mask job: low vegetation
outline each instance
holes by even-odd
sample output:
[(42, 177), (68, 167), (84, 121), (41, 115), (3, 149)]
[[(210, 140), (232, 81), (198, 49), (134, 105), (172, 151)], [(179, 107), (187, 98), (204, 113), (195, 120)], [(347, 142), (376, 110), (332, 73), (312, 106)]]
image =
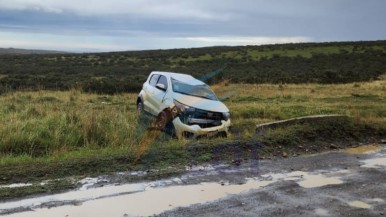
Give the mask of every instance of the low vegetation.
[(223, 72), (211, 78), (207, 82), (214, 84), (220, 81), (228, 80), (233, 83), (274, 83), (278, 84), (289, 83), (322, 83), (327, 84), (360, 82), (374, 80), (386, 72), (386, 41), (371, 41), (366, 42), (307, 43), (276, 45), (227, 47), (214, 47), (187, 49), (157, 50), (104, 53), (74, 54), (65, 53), (51, 54), (0, 55), (0, 93), (5, 91), (23, 89), (42, 90), (69, 90), (73, 88), (81, 89), (86, 92), (109, 94), (127, 92), (138, 92), (150, 72), (154, 70), (172, 71), (189, 73), (199, 78), (210, 72), (225, 66), (227, 67)]

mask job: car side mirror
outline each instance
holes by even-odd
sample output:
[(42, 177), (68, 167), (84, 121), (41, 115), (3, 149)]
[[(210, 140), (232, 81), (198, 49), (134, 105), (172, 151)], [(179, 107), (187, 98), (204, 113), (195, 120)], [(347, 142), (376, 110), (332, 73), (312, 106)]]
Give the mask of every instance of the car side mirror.
[(166, 91), (166, 88), (164, 84), (158, 83), (157, 85), (156, 83), (156, 88), (157, 88), (161, 90)]

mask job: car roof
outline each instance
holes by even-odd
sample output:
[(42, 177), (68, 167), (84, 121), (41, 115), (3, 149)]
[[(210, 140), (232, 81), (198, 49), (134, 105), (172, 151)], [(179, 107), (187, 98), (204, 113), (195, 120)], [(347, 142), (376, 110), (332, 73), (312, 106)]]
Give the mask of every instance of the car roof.
[(153, 71), (152, 74), (158, 74), (167, 76), (179, 81), (193, 85), (205, 85), (205, 83), (197, 79), (190, 75), (186, 74), (179, 73), (169, 72)]

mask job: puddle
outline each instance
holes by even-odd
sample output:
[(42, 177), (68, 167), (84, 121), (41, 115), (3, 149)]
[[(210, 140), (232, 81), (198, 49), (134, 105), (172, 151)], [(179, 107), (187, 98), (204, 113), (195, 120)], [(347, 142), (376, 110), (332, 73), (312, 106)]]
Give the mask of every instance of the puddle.
[(374, 144), (370, 144), (372, 145), (366, 145), (353, 148), (349, 148), (344, 150), (344, 152), (351, 154), (367, 154), (376, 152), (382, 149), (382, 147)]
[(324, 209), (320, 208), (316, 209), (315, 210), (315, 214), (319, 216), (330, 216), (328, 211)]
[(32, 184), (30, 183), (13, 183), (15, 184), (5, 185), (0, 185), (0, 188), (14, 188), (25, 187), (32, 186)]
[[(90, 187), (92, 183), (98, 182), (98, 179), (84, 179), (82, 187), (76, 191), (36, 198), (32, 198), (28, 199), (0, 204), (0, 215), (5, 213), (6, 210), (31, 208), (34, 212), (25, 212), (15, 213), (9, 216), (26, 217), (40, 217), (63, 216), (73, 217), (82, 216), (91, 216), (95, 217), (110, 216), (143, 216), (158, 214), (177, 207), (189, 206), (194, 204), (210, 202), (223, 198), (229, 195), (242, 193), (261, 188), (278, 181), (296, 181), (301, 187), (308, 188), (319, 187), (327, 185), (344, 183), (337, 176), (350, 172), (346, 170), (338, 171), (319, 171), (316, 173), (309, 173), (301, 171), (296, 171), (288, 173), (268, 174), (262, 176), (258, 178), (253, 178), (245, 179), (245, 184), (235, 184), (220, 182), (208, 182), (192, 185), (182, 185), (182, 179), (176, 178), (153, 182), (121, 185), (117, 186), (112, 185), (96, 188)], [(108, 209), (105, 207), (114, 207), (114, 209)]]
[(386, 167), (386, 156), (382, 157), (376, 158), (374, 158), (361, 161), (361, 162), (365, 164), (360, 166), (362, 167), (369, 168), (377, 168)]
[(338, 177), (327, 177), (323, 175), (317, 174), (319, 175), (309, 175), (304, 177), (304, 180), (298, 182), (298, 184), (302, 187), (307, 188), (311, 188), (320, 187), (328, 185), (334, 185), (341, 184), (344, 182)]
[(286, 174), (274, 174), (269, 176), (271, 176), (275, 179), (280, 180), (290, 181), (291, 180), (297, 182), (301, 187), (306, 188), (311, 188), (320, 187), (328, 185), (333, 185), (342, 184), (343, 182), (340, 178), (341, 174), (345, 174), (350, 172), (347, 170), (341, 170), (332, 173), (328, 172), (329, 177), (324, 174), (313, 174), (305, 172), (300, 171), (296, 171)]
[[(194, 204), (217, 200), (231, 194), (238, 194), (253, 189), (257, 189), (271, 184), (274, 181), (261, 181), (250, 179), (245, 184), (239, 185), (226, 185), (224, 186), (219, 183), (204, 183), (193, 185), (184, 186), (184, 185), (159, 188), (148, 187), (146, 190), (136, 193), (125, 195), (121, 195), (92, 200), (85, 202), (79, 206), (60, 206), (62, 207), (36, 209), (32, 212), (16, 213), (10, 216), (27, 217), (41, 217), (64, 216), (74, 217), (79, 216), (91, 216), (95, 217), (104, 216), (121, 216), (125, 214), (129, 216), (146, 216), (160, 213), (173, 208), (181, 206), (188, 206)], [(107, 209), (104, 207), (114, 207), (114, 209)], [(72, 196), (76, 199), (76, 194)]]
[(368, 209), (372, 206), (364, 202), (360, 201), (352, 201), (347, 204), (353, 207), (359, 208)]
[(43, 206), (47, 203), (52, 203), (66, 201), (85, 201), (112, 196), (118, 195), (122, 193), (127, 193), (125, 194), (133, 193), (145, 190), (148, 185), (144, 184), (129, 184), (131, 185), (113, 186), (109, 186), (98, 188), (94, 188), (88, 189), (82, 188), (76, 191), (72, 191), (64, 193), (51, 195), (35, 198), (31, 198), (17, 201), (13, 201), (4, 203), (0, 203), (0, 215), (2, 214), (1, 210), (8, 210), (15, 209), (23, 207), (26, 208), (30, 207), (31, 208), (38, 208)]
[(98, 177), (99, 178), (85, 178), (79, 181), (79, 183), (83, 186), (78, 190), (85, 190), (91, 188), (95, 186), (99, 183), (108, 183), (109, 181), (107, 179)]
[(381, 203), (385, 201), (381, 198), (373, 198), (371, 199), (367, 199), (367, 201), (372, 202)]
[(216, 170), (214, 169), (216, 168), (211, 165), (195, 165), (193, 166), (185, 166), (185, 170), (188, 171), (194, 172), (201, 171), (211, 171)]

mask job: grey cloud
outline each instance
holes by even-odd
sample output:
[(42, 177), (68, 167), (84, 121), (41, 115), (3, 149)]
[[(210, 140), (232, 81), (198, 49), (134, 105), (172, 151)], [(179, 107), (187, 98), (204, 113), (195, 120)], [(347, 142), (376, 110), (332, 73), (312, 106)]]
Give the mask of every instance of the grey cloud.
[[(168, 38), (210, 38), (214, 39), (244, 37), (251, 38), (255, 37), (286, 38), (301, 37), (318, 41), (368, 40), (385, 39), (386, 33), (383, 22), (386, 18), (386, 1), (382, 0), (290, 0), (168, 0), (111, 0), (107, 1), (95, 0), (87, 0), (83, 1), (73, 0), (0, 0), (0, 31), (23, 32), (29, 33), (33, 32), (58, 35), (82, 36), (87, 35), (91, 37), (99, 36), (104, 37), (126, 37), (132, 39), (136, 37), (145, 39), (154, 38), (152, 42), (145, 43), (157, 47), (157, 41), (161, 41), (165, 45)], [(136, 39), (134, 43), (140, 43)], [(220, 39), (218, 43), (222, 43)]]

